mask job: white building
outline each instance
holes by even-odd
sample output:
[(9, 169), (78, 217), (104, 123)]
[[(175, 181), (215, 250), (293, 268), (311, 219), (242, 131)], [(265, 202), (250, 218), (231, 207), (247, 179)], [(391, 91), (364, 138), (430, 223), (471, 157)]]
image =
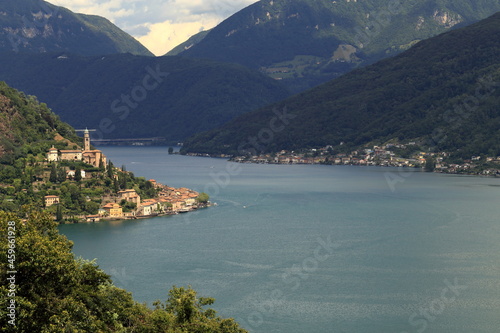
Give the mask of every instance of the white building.
[(50, 148), (47, 154), (47, 160), (50, 162), (55, 162), (59, 161), (59, 158), (58, 149), (53, 146)]

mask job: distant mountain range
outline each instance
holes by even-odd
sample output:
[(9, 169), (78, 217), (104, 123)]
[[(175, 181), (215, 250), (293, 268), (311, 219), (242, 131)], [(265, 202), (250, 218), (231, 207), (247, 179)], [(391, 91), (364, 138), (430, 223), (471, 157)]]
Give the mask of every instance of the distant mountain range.
[(208, 33), (197, 35), (173, 52), (188, 57), (205, 58), (226, 62), (238, 63), (261, 71), (274, 78), (279, 79), (294, 91), (298, 92), (335, 78), (353, 69), (399, 53), (417, 42), (458, 27), (464, 26), (485, 18), (500, 10), (500, 2), (488, 0), (412, 0), (405, 1), (393, 0), (262, 0), (240, 11), (224, 21)]
[(86, 57), (63, 53), (28, 54), (8, 52), (0, 54), (0, 79), (30, 95), (35, 95), (65, 121), (77, 128), (91, 128), (100, 130), (99, 137), (116, 138), (164, 137), (175, 144), (191, 135), (217, 127), (241, 114), (286, 98), (290, 94), (279, 83), (262, 74), (239, 65), (175, 57), (149, 57), (126, 54)]
[(474, 25), (452, 31), (421, 42), (399, 55), (355, 71), (313, 89), (280, 102), (242, 116), (217, 129), (196, 136), (185, 142), (184, 152), (241, 154), (250, 153), (275, 152), (284, 149), (289, 150), (329, 146), (352, 149), (383, 142), (417, 140), (432, 150), (446, 151), (463, 156), (477, 154), (500, 155), (500, 17), (498, 13)]
[(90, 15), (76, 14), (65, 8), (56, 6), (42, 0), (0, 0), (0, 51), (6, 51), (39, 53), (61, 51), (84, 55), (98, 55), (118, 53), (129, 53), (137, 55), (154, 56), (151, 52), (131, 36), (117, 27), (108, 20), (102, 17)]

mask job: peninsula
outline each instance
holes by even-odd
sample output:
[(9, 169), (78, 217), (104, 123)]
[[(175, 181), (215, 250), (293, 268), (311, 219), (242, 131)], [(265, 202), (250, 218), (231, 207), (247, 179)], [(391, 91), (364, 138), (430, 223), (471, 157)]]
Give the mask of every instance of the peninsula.
[(85, 129), (83, 139), (77, 135), (75, 130), (63, 122), (44, 105), (38, 102), (35, 97), (25, 95), (9, 87), (4, 83), (0, 83), (0, 209), (21, 214), (25, 210), (32, 209), (48, 211), (57, 222), (97, 222), (104, 219), (133, 219), (188, 212), (195, 209), (206, 207), (210, 204), (208, 195), (185, 188), (174, 188), (143, 177), (137, 177), (123, 167), (115, 167), (102, 151), (92, 148), (90, 130)]

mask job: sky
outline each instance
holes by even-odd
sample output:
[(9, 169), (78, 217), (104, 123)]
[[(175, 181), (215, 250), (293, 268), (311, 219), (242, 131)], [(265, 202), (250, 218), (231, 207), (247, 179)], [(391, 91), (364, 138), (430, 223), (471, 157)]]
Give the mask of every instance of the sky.
[(212, 28), (231, 15), (257, 1), (255, 0), (121, 0), (47, 0), (52, 4), (65, 7), (76, 13), (90, 14), (102, 16), (108, 19), (116, 25), (137, 39), (153, 53), (158, 56), (163, 55), (198, 32)]

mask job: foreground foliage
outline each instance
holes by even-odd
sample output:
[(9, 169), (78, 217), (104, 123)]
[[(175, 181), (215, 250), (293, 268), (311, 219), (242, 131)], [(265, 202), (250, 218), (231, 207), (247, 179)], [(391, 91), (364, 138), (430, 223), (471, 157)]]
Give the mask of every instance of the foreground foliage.
[[(157, 300), (154, 310), (134, 301), (130, 293), (113, 285), (109, 275), (99, 269), (95, 262), (75, 258), (71, 251), (73, 243), (58, 232), (56, 225), (47, 214), (37, 212), (31, 213), (25, 221), (12, 214), (0, 211), (0, 278), (2, 282), (0, 289), (0, 331), (5, 332), (164, 332), (172, 333), (183, 332), (206, 332), (245, 333), (233, 319), (223, 319), (217, 316), (215, 310), (202, 308), (213, 303), (215, 299), (199, 297), (192, 288), (173, 287), (164, 303)], [(15, 328), (8, 321), (12, 319), (7, 316), (7, 307), (13, 298), (16, 302)], [(14, 267), (15, 272), (15, 298), (6, 281)], [(15, 239), (14, 258), (8, 256), (9, 243), (8, 238), (10, 230), (11, 239)]]

